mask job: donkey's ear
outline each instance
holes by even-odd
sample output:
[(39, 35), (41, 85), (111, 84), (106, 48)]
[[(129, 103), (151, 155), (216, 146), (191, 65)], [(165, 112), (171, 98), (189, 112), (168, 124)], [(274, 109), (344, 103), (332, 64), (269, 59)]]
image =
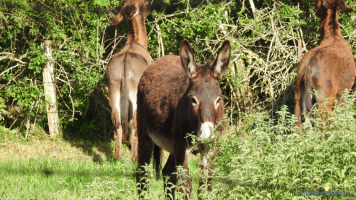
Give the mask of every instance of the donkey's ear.
[(135, 16), (139, 14), (140, 10), (139, 9), (139, 3), (137, 2), (133, 3), (135, 4), (126, 7), (126, 11), (125, 14), (128, 20), (132, 20)]
[(227, 40), (225, 40), (223, 44), (218, 53), (217, 58), (214, 63), (210, 70), (216, 78), (220, 78), (225, 72), (229, 64), (231, 53), (231, 49), (230, 42)]
[(180, 57), (182, 66), (185, 71), (190, 78), (192, 78), (196, 76), (197, 68), (196, 64), (194, 60), (193, 54), (190, 46), (187, 40), (183, 40), (180, 46)]
[(121, 23), (123, 19), (123, 15), (124, 17), (125, 15), (128, 20), (132, 20), (135, 16), (139, 14), (139, 6), (138, 2), (133, 3), (135, 4), (129, 5), (125, 5), (120, 11), (118, 15), (116, 15), (116, 16), (111, 23), (111, 25), (115, 25)]
[(348, 12), (349, 13), (354, 12), (354, 10), (348, 7), (345, 2), (344, 0), (339, 0), (339, 7), (341, 12)]
[(116, 17), (112, 20), (111, 25), (115, 25), (121, 23), (123, 19), (123, 13), (122, 15), (121, 11), (115, 16)]

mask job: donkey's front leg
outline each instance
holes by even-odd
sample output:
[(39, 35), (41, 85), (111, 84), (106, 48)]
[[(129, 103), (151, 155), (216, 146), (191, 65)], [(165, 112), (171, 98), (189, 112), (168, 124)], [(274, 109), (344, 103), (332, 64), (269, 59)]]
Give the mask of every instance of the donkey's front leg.
[(192, 188), (192, 182), (190, 177), (189, 176), (188, 162), (190, 151), (190, 149), (186, 149), (184, 144), (184, 146), (177, 145), (175, 149), (175, 154), (176, 166), (182, 166), (184, 170), (185, 169), (183, 173), (182, 173), (178, 171), (178, 178), (179, 182), (177, 186), (177, 191), (182, 193), (184, 194), (182, 198), (183, 199), (189, 199)]
[[(217, 150), (213, 151), (208, 151), (202, 152), (200, 153), (201, 157), (201, 160), (199, 165), (200, 169), (199, 187), (198, 190), (198, 198), (199, 200), (204, 199), (202, 196), (203, 190), (206, 190), (210, 192), (212, 191), (211, 182), (213, 174), (213, 170), (216, 168), (212, 163), (208, 162), (208, 159), (210, 159), (216, 155), (217, 154)], [(207, 169), (207, 175), (204, 175), (204, 169)], [(207, 188), (202, 188), (205, 187)]]
[(163, 178), (164, 182), (164, 188), (166, 192), (166, 198), (171, 199), (171, 200), (175, 199), (175, 195), (174, 195), (176, 183), (177, 183), (177, 173), (176, 175), (177, 169), (175, 163), (175, 158), (174, 154), (170, 154), (168, 159), (162, 171)]

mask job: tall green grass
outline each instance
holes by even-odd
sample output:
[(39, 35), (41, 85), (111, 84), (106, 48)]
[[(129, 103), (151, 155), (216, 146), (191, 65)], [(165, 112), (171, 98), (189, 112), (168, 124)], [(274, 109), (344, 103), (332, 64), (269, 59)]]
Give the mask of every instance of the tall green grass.
[[(346, 97), (345, 104), (337, 106), (328, 123), (324, 124), (320, 119), (307, 118), (303, 126), (303, 131), (297, 131), (294, 125), (296, 116), (292, 116), (285, 105), (278, 113), (279, 117), (277, 121), (268, 118), (266, 113), (255, 113), (246, 117), (244, 124), (240, 124), (240, 130), (231, 133), (224, 137), (220, 145), (220, 154), (214, 159), (218, 168), (215, 173), (217, 177), (214, 187), (223, 188), (216, 191), (224, 194), (224, 198), (251, 199), (321, 199), (321, 195), (312, 196), (302, 195), (312, 191), (320, 191), (349, 192), (348, 196), (333, 196), (333, 199), (356, 199), (356, 123), (355, 119), (356, 111), (351, 102), (350, 97)], [(319, 115), (315, 110), (314, 115)], [(315, 123), (315, 127), (310, 126)]]

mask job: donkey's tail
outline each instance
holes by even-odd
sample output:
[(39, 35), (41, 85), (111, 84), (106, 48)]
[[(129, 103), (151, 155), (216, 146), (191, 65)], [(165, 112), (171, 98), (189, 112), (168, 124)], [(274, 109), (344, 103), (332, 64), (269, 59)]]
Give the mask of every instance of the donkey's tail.
[(153, 158), (153, 166), (155, 170), (156, 175), (156, 179), (159, 179), (160, 177), (161, 161), (161, 148), (155, 144), (154, 143)]
[(120, 108), (121, 112), (120, 114), (121, 118), (121, 122), (123, 134), (123, 139), (122, 137), (123, 142), (126, 142), (127, 140), (127, 126), (128, 122), (129, 106), (128, 90), (126, 66), (124, 66), (123, 75), (121, 81), (122, 81), (120, 94), (121, 92), (120, 101)]
[(302, 103), (300, 106), (302, 107), (301, 111), (307, 115), (309, 115), (312, 109), (313, 105), (313, 99), (315, 99), (313, 92), (313, 89), (309, 81), (307, 80), (303, 81), (301, 81), (301, 88), (305, 89), (304, 90), (301, 94), (301, 97)]

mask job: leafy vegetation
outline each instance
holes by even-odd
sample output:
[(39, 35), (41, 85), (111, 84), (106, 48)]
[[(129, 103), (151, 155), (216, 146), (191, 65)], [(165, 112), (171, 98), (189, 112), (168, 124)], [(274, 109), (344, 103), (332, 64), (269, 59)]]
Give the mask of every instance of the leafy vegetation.
[[(291, 199), (296, 196), (296, 190), (307, 191), (352, 191), (346, 199), (355, 199), (356, 183), (356, 174), (355, 144), (356, 140), (355, 129), (355, 109), (349, 101), (344, 105), (337, 108), (331, 119), (332, 123), (323, 124), (320, 118), (307, 120), (304, 124), (304, 130), (300, 132), (294, 127), (295, 119), (284, 105), (278, 113), (279, 117), (277, 121), (266, 117), (264, 113), (246, 116), (247, 120), (236, 132), (224, 137), (219, 156), (214, 160), (219, 169), (216, 173), (227, 183), (223, 184), (230, 193), (225, 197), (248, 198), (252, 197), (266, 199), (274, 198), (279, 199)], [(312, 121), (316, 127), (310, 126)]]
[[(22, 1), (6, 0), (1, 2), (0, 11), (1, 15), (0, 38), (0, 97), (5, 103), (1, 108), (1, 122), (4, 126), (13, 128), (30, 122), (26, 130), (34, 123), (46, 129), (45, 101), (43, 91), (42, 68), (46, 61), (41, 44), (44, 40), (51, 40), (51, 46), (55, 63), (55, 75), (60, 119), (60, 123), (65, 136), (72, 136), (106, 140), (112, 137), (112, 126), (110, 122), (110, 110), (106, 96), (105, 73), (107, 62), (114, 53), (118, 52), (125, 43), (128, 26), (126, 21), (116, 26), (109, 26), (109, 22), (117, 13), (122, 5), (122, 1), (79, 1), (75, 0), (57, 1)], [(178, 45), (186, 37), (196, 50), (195, 56), (198, 61), (202, 62), (214, 57), (222, 41), (226, 39), (231, 40), (233, 53), (229, 70), (221, 81), (230, 123), (235, 123), (241, 119), (244, 114), (262, 108), (275, 118), (276, 112), (283, 105), (288, 105), (292, 110), (294, 106), (294, 83), (297, 65), (302, 55), (319, 43), (318, 20), (314, 15), (313, 1), (254, 1), (255, 11), (247, 1), (224, 1), (220, 2), (210, 1), (153, 1), (151, 12), (147, 19), (149, 52), (153, 60), (166, 54), (178, 54)], [(352, 50), (355, 52), (356, 22), (353, 14), (340, 14), (340, 21), (343, 35), (348, 41)], [(346, 1), (350, 7), (355, 8), (355, 1)]]

